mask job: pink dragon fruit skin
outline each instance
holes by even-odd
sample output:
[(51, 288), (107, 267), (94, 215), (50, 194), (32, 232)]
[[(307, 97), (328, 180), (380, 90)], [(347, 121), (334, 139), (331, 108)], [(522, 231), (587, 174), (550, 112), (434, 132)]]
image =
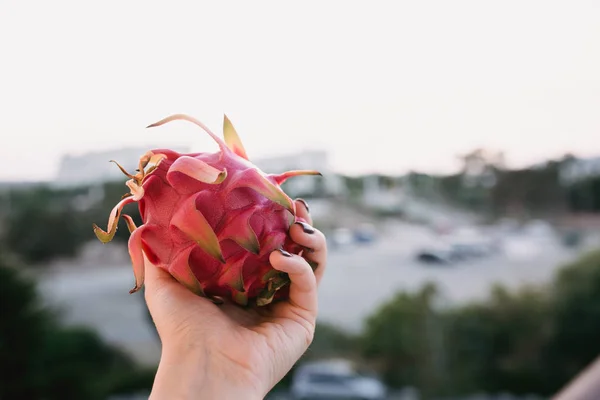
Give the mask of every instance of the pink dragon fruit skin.
[(303, 249), (291, 240), (288, 233), (290, 226), (297, 221), (295, 204), (280, 186), (288, 178), (300, 175), (321, 175), (316, 171), (296, 170), (277, 175), (265, 174), (249, 161), (244, 148), (232, 124), (225, 115), (223, 127), (224, 141), (196, 119), (178, 113), (149, 126), (156, 127), (175, 120), (186, 120), (203, 128), (219, 144), (219, 152), (182, 154), (166, 149), (154, 150), (142, 155), (136, 175), (131, 175), (117, 164), (130, 179), (126, 183), (130, 190), (111, 211), (106, 232), (94, 224), (94, 233), (105, 244), (113, 239), (123, 207), (131, 202), (138, 202), (143, 225), (136, 227), (131, 217), (123, 215), (131, 234), (128, 245), (135, 277), (135, 286), (129, 293), (134, 293), (142, 287), (144, 279), (144, 254), (152, 264), (165, 270), (194, 293), (213, 299), (229, 298), (241, 305), (255, 304), (261, 306), (271, 303), (274, 299), (286, 298), (289, 280), (286, 275), (273, 269), (269, 262), (269, 254), (277, 248), (300, 255)]

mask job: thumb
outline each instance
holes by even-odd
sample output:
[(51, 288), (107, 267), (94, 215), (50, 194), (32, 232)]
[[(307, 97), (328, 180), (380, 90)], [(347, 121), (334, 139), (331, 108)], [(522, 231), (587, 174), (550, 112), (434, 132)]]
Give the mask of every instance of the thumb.
[(184, 279), (188, 277), (179, 276), (177, 279), (173, 275), (160, 266), (153, 264), (144, 254), (145, 270), (145, 298), (150, 308), (158, 306), (180, 307), (183, 304), (194, 302), (198, 296), (185, 283), (190, 279)]
[(144, 284), (146, 293), (150, 292), (154, 292), (159, 289), (165, 286), (173, 285), (178, 282), (166, 271), (162, 268), (153, 264), (144, 253)]

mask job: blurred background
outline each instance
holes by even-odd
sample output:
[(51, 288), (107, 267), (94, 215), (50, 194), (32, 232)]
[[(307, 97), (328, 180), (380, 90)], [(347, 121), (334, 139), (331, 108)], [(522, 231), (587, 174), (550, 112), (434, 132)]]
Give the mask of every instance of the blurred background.
[(252, 161), (268, 173), (298, 168), (319, 169), (324, 177), (299, 177), (284, 185), (288, 194), (308, 200), (316, 226), (327, 234), (330, 250), (329, 267), (320, 289), (320, 314), (315, 341), (305, 356), (269, 396), (274, 399), (308, 398), (413, 399), (549, 399), (600, 355), (600, 51), (600, 3), (593, 1), (426, 1), (182, 2), (87, 2), (63, 0), (30, 2), (0, 1), (0, 131), (3, 167), (0, 173), (0, 399), (146, 399), (161, 350), (141, 294), (128, 295), (133, 278), (126, 247), (127, 230), (122, 226), (112, 244), (101, 245), (92, 233), (92, 222), (103, 226), (112, 207), (126, 190), (123, 176), (109, 160), (114, 159), (132, 171), (145, 150), (163, 146), (182, 151), (213, 151), (217, 148), (203, 131), (182, 122), (151, 131), (143, 127), (173, 113), (189, 113), (220, 133), (224, 112), (233, 120)]

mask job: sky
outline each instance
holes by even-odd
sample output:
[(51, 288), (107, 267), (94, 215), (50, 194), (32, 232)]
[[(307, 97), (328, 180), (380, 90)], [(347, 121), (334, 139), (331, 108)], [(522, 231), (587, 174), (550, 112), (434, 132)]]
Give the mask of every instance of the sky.
[(216, 146), (197, 128), (182, 121), (149, 130), (144, 127), (172, 113), (189, 113), (220, 133), (224, 112), (233, 121), (251, 158), (293, 154), (302, 150), (327, 149), (334, 170), (351, 174), (374, 172), (401, 173), (411, 170), (442, 172), (458, 168), (457, 155), (479, 147), (505, 151), (509, 165), (522, 166), (569, 152), (582, 156), (600, 155), (600, 1), (301, 1), (81, 1), (71, 0), (35, 1), (1, 0), (0, 5), (0, 144), (3, 160), (0, 181), (43, 180), (54, 178), (62, 155), (133, 146), (163, 147), (189, 145), (196, 151), (216, 151)]

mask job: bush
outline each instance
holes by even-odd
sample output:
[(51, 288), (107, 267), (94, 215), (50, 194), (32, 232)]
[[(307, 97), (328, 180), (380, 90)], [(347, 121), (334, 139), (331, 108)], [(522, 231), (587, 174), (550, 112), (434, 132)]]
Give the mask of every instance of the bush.
[(519, 395), (535, 393), (539, 395), (553, 395), (600, 355), (600, 251), (596, 251), (562, 268), (551, 284), (538, 288), (527, 288), (512, 292), (500, 287), (495, 287), (489, 299), (461, 307), (441, 310), (435, 308), (435, 289), (429, 285), (416, 294), (400, 293), (381, 307), (368, 319), (361, 346), (363, 357), (377, 362), (386, 381), (392, 386), (416, 386), (425, 395), (462, 395), (482, 391), (497, 393), (506, 391)]
[(31, 399), (37, 398), (43, 393), (44, 385), (44, 364), (40, 356), (44, 351), (44, 341), (49, 333), (52, 319), (48, 312), (42, 308), (32, 282), (21, 277), (15, 269), (6, 265), (5, 256), (1, 256), (0, 263), (0, 377), (0, 399), (14, 399), (18, 398)]
[(600, 249), (585, 256), (561, 270), (551, 288), (552, 292), (551, 305), (553, 311), (552, 330), (552, 337), (548, 344), (545, 355), (545, 362), (553, 367), (548, 371), (548, 380), (552, 382), (559, 382), (563, 383), (571, 379), (600, 354), (600, 288)]
[[(83, 187), (72, 189), (54, 189), (39, 187), (11, 191), (4, 197), (2, 207), (11, 209), (3, 217), (5, 221), (0, 221), (3, 226), (3, 241), (12, 252), (31, 265), (37, 265), (49, 262), (60, 257), (73, 257), (85, 243), (96, 239), (91, 225), (95, 223), (105, 229), (110, 212), (127, 190), (123, 183), (106, 183), (98, 187)], [(129, 239), (129, 233), (123, 220), (119, 220), (119, 228), (115, 236), (115, 241), (123, 244)], [(137, 204), (127, 205), (124, 211), (139, 224), (141, 220)]]
[(434, 308), (434, 304), (437, 294), (436, 288), (432, 285), (426, 285), (416, 294), (399, 293), (390, 301), (379, 308), (372, 316), (367, 319), (366, 328), (361, 341), (363, 354), (367, 359), (372, 360), (377, 364), (384, 379), (392, 387), (401, 387), (407, 385), (412, 385), (420, 387), (425, 395), (433, 388), (439, 387), (442, 378), (440, 361), (437, 357), (439, 348), (442, 344), (441, 330), (443, 321), (440, 315)]
[(546, 294), (542, 291), (529, 288), (513, 293), (501, 287), (496, 287), (488, 301), (470, 305), (449, 311), (446, 315), (446, 349), (447, 369), (450, 373), (451, 381), (446, 383), (452, 392), (463, 393), (485, 390), (492, 392), (500, 392), (508, 390), (514, 393), (523, 394), (547, 391), (544, 376), (546, 367), (541, 358), (550, 335), (551, 311)]
[(56, 316), (49, 310), (43, 307), (33, 282), (25, 277), (22, 272), (8, 265), (4, 257), (0, 261), (0, 356), (0, 399), (63, 400), (74, 399), (104, 400), (111, 394), (136, 391), (151, 388), (153, 373), (139, 369), (128, 357), (118, 350), (108, 345), (95, 333), (89, 330), (80, 328), (65, 328), (58, 325)]

